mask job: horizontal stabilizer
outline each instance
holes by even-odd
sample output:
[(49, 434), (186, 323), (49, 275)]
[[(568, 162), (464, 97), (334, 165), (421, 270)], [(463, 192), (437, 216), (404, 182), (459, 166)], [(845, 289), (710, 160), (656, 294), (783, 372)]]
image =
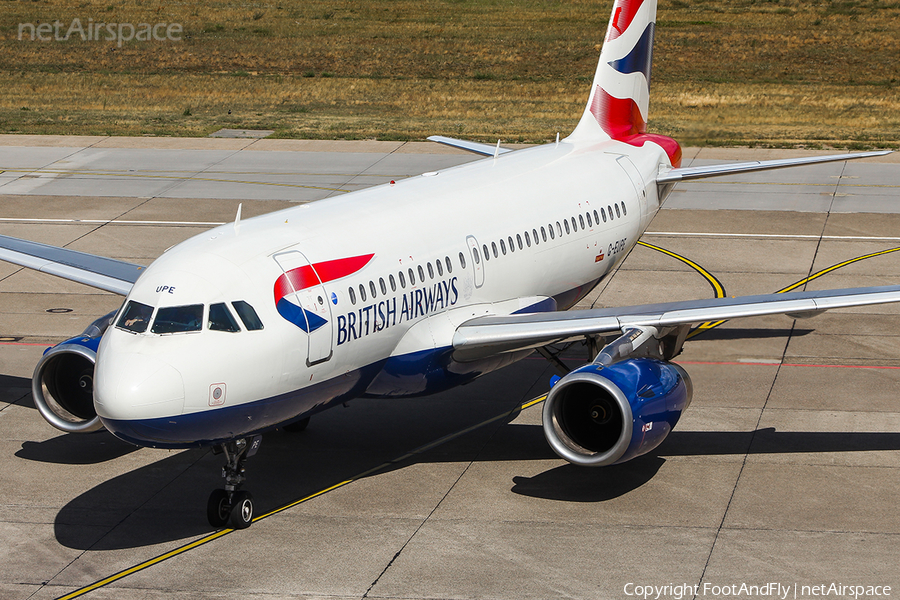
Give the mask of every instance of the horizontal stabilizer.
[(668, 184), (691, 180), (742, 173), (792, 167), (804, 165), (882, 156), (892, 153), (891, 150), (835, 155), (738, 163), (732, 163), (704, 166), (675, 168), (660, 174), (657, 179), (657, 184)]
[(124, 296), (128, 294), (133, 285), (145, 268), (144, 266), (93, 255), (77, 251), (6, 236), (0, 235), (0, 259), (15, 264)]
[(428, 140), (475, 153), (487, 156), (495, 156), (495, 154), (502, 154), (513, 151), (513, 150), (493, 145), (470, 141), (456, 139), (443, 136), (429, 136)]

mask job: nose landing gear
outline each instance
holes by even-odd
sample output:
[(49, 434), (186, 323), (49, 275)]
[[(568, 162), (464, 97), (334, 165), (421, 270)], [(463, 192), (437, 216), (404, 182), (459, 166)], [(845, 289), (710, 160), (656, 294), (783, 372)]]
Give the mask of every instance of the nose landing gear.
[(257, 452), (261, 442), (261, 435), (250, 438), (243, 438), (213, 446), (213, 454), (225, 454), (227, 462), (222, 471), (226, 483), (223, 489), (214, 490), (210, 495), (207, 506), (207, 516), (210, 524), (217, 529), (227, 525), (234, 529), (243, 529), (249, 527), (253, 518), (253, 498), (249, 492), (239, 489), (244, 482), (244, 461)]

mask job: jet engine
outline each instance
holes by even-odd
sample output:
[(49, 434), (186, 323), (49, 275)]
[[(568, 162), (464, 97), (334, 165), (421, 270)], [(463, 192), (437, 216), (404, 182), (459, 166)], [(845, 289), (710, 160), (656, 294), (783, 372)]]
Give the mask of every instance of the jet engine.
[(103, 333), (108, 327), (115, 315), (114, 311), (92, 323), (80, 336), (74, 337), (46, 350), (36, 367), (32, 381), (32, 390), (34, 402), (41, 415), (54, 427), (68, 433), (89, 433), (104, 428), (93, 406), (93, 381), (97, 350)]
[(587, 466), (605, 466), (624, 462), (651, 451), (665, 439), (689, 404), (692, 396), (692, 384), (686, 371), (676, 364), (652, 358), (634, 358), (607, 365), (592, 363), (571, 372), (557, 381), (547, 397), (543, 410), (543, 426), (546, 438), (555, 452), (563, 458), (575, 464)]

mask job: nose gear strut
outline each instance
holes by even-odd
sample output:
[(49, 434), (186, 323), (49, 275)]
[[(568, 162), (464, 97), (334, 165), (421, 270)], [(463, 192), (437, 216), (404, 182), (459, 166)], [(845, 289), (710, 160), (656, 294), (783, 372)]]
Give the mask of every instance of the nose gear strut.
[(216, 489), (210, 495), (207, 506), (207, 516), (210, 524), (217, 529), (226, 525), (234, 529), (243, 529), (249, 527), (253, 518), (253, 501), (251, 493), (240, 489), (245, 480), (244, 461), (256, 453), (261, 443), (261, 435), (250, 438), (242, 438), (213, 446), (213, 453), (218, 455), (224, 453), (226, 458), (226, 464), (221, 471), (226, 483), (223, 489)]

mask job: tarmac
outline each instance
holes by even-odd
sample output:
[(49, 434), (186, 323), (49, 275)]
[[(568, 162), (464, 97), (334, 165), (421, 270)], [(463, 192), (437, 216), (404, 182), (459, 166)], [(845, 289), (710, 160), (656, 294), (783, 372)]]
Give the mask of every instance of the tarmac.
[[(32, 404), (29, 379), (44, 349), (82, 331), (92, 320), (118, 307), (122, 298), (0, 262), (0, 499), (0, 598), (16, 599), (76, 598), (356, 599), (685, 598), (880, 598), (900, 596), (900, 400), (900, 306), (881, 306), (835, 311), (807, 320), (778, 316), (731, 321), (689, 340), (678, 361), (693, 378), (695, 399), (676, 429), (656, 451), (623, 465), (600, 469), (576, 468), (555, 456), (542, 436), (540, 403), (521, 408), (546, 393), (554, 369), (537, 355), (451, 392), (414, 400), (361, 400), (316, 416), (305, 433), (272, 432), (246, 466), (260, 519), (247, 530), (214, 532), (205, 520), (206, 497), (220, 482), (221, 459), (206, 450), (169, 451), (135, 448), (104, 432), (87, 435), (62, 434), (43, 421)], [(233, 218), (241, 202), (243, 218), (479, 158), (432, 143), (276, 140), (236, 138), (179, 139), (0, 135), (0, 233), (145, 264), (171, 245)], [(711, 279), (673, 254), (689, 260), (716, 278), (728, 296), (778, 291), (809, 278), (806, 290), (900, 283), (900, 155), (680, 184), (620, 270), (584, 301), (583, 306), (609, 306), (712, 297)], [(801, 156), (813, 151), (687, 148), (684, 165)], [(577, 348), (566, 355), (573, 366), (588, 358)]]

